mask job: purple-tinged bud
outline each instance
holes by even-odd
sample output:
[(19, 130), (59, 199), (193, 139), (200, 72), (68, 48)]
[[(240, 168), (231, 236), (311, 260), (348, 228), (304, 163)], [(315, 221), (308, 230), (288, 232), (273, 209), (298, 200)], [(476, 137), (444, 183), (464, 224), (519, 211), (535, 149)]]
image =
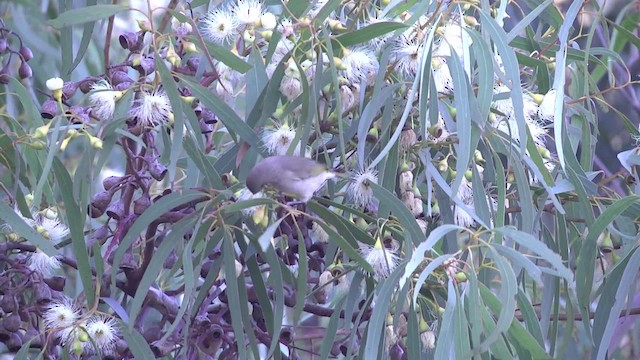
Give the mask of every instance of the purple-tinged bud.
[(196, 71), (198, 70), (200, 63), (200, 59), (196, 57), (191, 57), (193, 58), (188, 59), (186, 63), (188, 69), (195, 72)]
[(24, 79), (32, 77), (33, 73), (31, 68), (26, 62), (22, 62), (19, 68), (18, 73), (20, 79)]
[(98, 77), (90, 77), (85, 79), (78, 82), (78, 86), (81, 91), (85, 94), (89, 93), (92, 89), (93, 85), (99, 80), (102, 78)]
[(66, 278), (61, 276), (52, 276), (54, 277), (44, 279), (44, 281), (50, 288), (52, 290), (60, 292), (63, 291), (66, 283)]
[(127, 72), (123, 71), (117, 71), (113, 72), (110, 78), (111, 80), (111, 84), (114, 86), (123, 83), (131, 83), (134, 81), (128, 76)]
[(30, 61), (33, 57), (33, 54), (29, 47), (23, 45), (19, 50), (19, 52), (23, 60), (26, 62)]
[(207, 134), (213, 132), (213, 126), (204, 122), (205, 121), (201, 120), (199, 122), (200, 130), (202, 134)]
[(89, 206), (89, 215), (94, 218), (101, 216), (105, 211), (110, 204), (114, 193), (114, 191), (105, 191), (95, 194)]
[(51, 98), (47, 99), (42, 105), (41, 110), (41, 116), (46, 119), (51, 119), (55, 117), (59, 110), (59, 107), (57, 102)]
[(5, 294), (0, 301), (0, 310), (1, 308), (4, 313), (10, 313), (16, 311), (18, 307), (17, 300), (12, 294)]
[(65, 113), (69, 116), (71, 124), (85, 124), (91, 122), (90, 116), (91, 112), (91, 108), (87, 107), (77, 106), (78, 105), (70, 107)]
[(280, 342), (286, 345), (290, 344), (293, 342), (294, 338), (294, 334), (292, 329), (287, 327), (288, 328), (282, 328), (279, 337)]
[(78, 88), (80, 83), (78, 82), (65, 82), (62, 89), (63, 97), (64, 99), (68, 99), (70, 98), (74, 95)]
[(165, 166), (156, 159), (154, 159), (149, 165), (149, 172), (150, 174), (155, 180), (160, 181), (164, 178), (168, 170)]
[(193, 96), (193, 95), (190, 89), (185, 87), (184, 87), (180, 89), (179, 88), (179, 92), (181, 96), (190, 97), (188, 96)]
[(119, 41), (121, 46), (125, 49), (127, 49), (132, 52), (136, 52), (141, 50), (143, 46), (145, 32), (141, 31), (136, 32), (127, 32), (119, 36)]
[(8, 47), (8, 43), (6, 38), (0, 38), (0, 54), (2, 54), (6, 51)]
[(135, 215), (140, 215), (147, 209), (151, 206), (151, 200), (148, 195), (142, 195), (142, 196), (134, 201), (134, 205), (133, 210)]
[(41, 305), (45, 305), (52, 301), (52, 297), (51, 290), (49, 286), (45, 283), (41, 282), (38, 282), (33, 284), (34, 293), (34, 297), (37, 303)]
[(116, 91), (126, 91), (132, 87), (133, 86), (133, 82), (124, 82), (114, 86), (113, 89)]
[(14, 332), (9, 335), (9, 338), (4, 344), (7, 348), (9, 352), (16, 352), (20, 350), (23, 344), (22, 336), (21, 336), (19, 332)]
[(405, 356), (405, 352), (401, 345), (399, 343), (395, 343), (389, 350), (389, 356), (391, 360), (402, 360), (406, 358)]
[(5, 85), (9, 83), (10, 81), (11, 76), (9, 70), (9, 62), (1, 69), (0, 70), (0, 84), (4, 84)]
[(118, 185), (122, 183), (125, 178), (126, 177), (116, 176), (108, 176), (110, 177), (106, 177), (103, 181), (103, 186), (105, 190), (111, 190), (113, 187)]
[(2, 322), (2, 327), (8, 332), (17, 332), (21, 327), (21, 320), (19, 315), (15, 312), (10, 315), (6, 316), (4, 320)]
[(138, 71), (141, 76), (145, 76), (150, 74), (154, 72), (155, 70), (155, 62), (154, 58), (150, 57), (144, 57), (140, 59), (139, 64), (131, 66)]
[(172, 269), (178, 260), (178, 259), (177, 255), (175, 251), (172, 251), (167, 257), (164, 262), (163, 265), (164, 268), (169, 270)]
[(200, 118), (204, 123), (209, 124), (214, 124), (218, 122), (218, 119), (216, 115), (210, 110), (206, 108), (203, 108), (201, 112)]
[(122, 200), (118, 200), (110, 205), (107, 209), (106, 212), (107, 216), (116, 220), (121, 220), (125, 215), (125, 208), (124, 204)]
[(106, 240), (109, 236), (110, 235), (110, 231), (108, 226), (108, 222), (102, 226), (96, 229), (87, 241), (87, 246), (90, 250), (96, 244), (98, 244), (103, 245)]

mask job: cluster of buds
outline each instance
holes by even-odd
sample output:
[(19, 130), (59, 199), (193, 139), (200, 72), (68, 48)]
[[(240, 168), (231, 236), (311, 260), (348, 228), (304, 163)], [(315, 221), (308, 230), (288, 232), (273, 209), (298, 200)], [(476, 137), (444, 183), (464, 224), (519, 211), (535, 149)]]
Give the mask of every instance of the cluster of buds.
[(0, 18), (0, 61), (2, 62), (0, 70), (0, 84), (8, 84), (11, 76), (11, 71), (15, 64), (12, 60), (15, 58), (19, 64), (17, 74), (20, 79), (32, 78), (32, 70), (28, 63), (33, 57), (33, 54), (30, 48), (25, 45), (21, 37), (10, 29), (5, 26), (4, 22)]

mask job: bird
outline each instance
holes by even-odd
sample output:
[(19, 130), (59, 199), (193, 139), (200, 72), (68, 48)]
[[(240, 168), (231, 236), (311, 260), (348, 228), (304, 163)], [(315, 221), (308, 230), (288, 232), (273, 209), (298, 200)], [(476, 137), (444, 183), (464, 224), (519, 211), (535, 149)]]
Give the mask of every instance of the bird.
[(297, 156), (272, 156), (264, 159), (255, 165), (250, 171), (247, 177), (246, 184), (248, 189), (254, 194), (260, 192), (264, 186), (270, 186), (282, 193), (306, 203), (313, 197), (314, 193), (324, 186), (327, 180), (336, 177), (336, 174), (324, 165), (314, 160), (308, 158)]

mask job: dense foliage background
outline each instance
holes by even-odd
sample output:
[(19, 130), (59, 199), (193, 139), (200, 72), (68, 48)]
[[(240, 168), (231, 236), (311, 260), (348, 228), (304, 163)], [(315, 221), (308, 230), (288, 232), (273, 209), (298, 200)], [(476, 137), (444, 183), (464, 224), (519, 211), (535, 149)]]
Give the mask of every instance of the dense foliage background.
[[(638, 248), (638, 138), (640, 45), (638, 2), (506, 0), (438, 1), (265, 0), (132, 2), (14, 1), (0, 2), (0, 159), (2, 240), (0, 244), (0, 351), (22, 358), (312, 359), (323, 358), (457, 359), (638, 358), (636, 323), (640, 305), (636, 276), (640, 263)], [(254, 195), (244, 186), (248, 172), (261, 158), (287, 154), (313, 158), (338, 174), (306, 204), (292, 204), (286, 196), (268, 190)]]

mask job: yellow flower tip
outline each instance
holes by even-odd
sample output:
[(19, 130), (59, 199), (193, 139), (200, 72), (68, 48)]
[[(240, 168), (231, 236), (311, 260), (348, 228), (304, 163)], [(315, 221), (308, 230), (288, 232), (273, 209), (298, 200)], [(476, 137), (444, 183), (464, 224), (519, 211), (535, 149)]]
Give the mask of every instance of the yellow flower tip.
[(137, 20), (137, 24), (140, 30), (145, 31), (150, 31), (152, 28), (150, 22), (146, 20)]
[(75, 340), (74, 342), (73, 340), (72, 349), (73, 353), (78, 357), (79, 357), (82, 355), (84, 346), (83, 347), (83, 342), (82, 342), (79, 340)]
[(196, 45), (192, 42), (184, 41), (183, 43), (183, 47), (186, 52), (187, 53), (191, 54), (199, 52), (198, 51)]
[(35, 150), (41, 150), (45, 148), (46, 146), (46, 145), (43, 141), (39, 140), (35, 140), (35, 141), (26, 144), (29, 146), (29, 147)]
[(531, 96), (531, 97), (535, 102), (536, 104), (540, 105), (542, 102), (544, 98), (544, 96), (543, 94), (533, 93), (529, 95)]
[(342, 60), (342, 59), (335, 57), (333, 58), (336, 69), (341, 70), (345, 70), (347, 69)]
[(468, 26), (474, 27), (478, 25), (479, 24), (476, 18), (472, 16), (465, 16), (464, 19), (465, 24), (470, 25)]
[(78, 335), (78, 340), (82, 342), (87, 342), (89, 341), (89, 337), (87, 333), (83, 329), (79, 328), (81, 329), (78, 329), (79, 334)]
[(271, 30), (267, 30), (265, 31), (259, 32), (260, 36), (264, 38), (265, 40), (270, 41), (273, 35), (273, 31)]
[(62, 142), (60, 146), (60, 151), (64, 152), (68, 146), (72, 138), (70, 137), (66, 137)]
[(45, 125), (38, 127), (34, 132), (33, 138), (36, 139), (44, 139), (47, 135), (50, 128), (51, 122), (50, 122)]
[(97, 137), (89, 135), (89, 141), (91, 146), (95, 149), (101, 149), (103, 148), (103, 144), (102, 140)]
[(124, 91), (113, 91), (113, 95), (115, 100), (117, 101), (121, 99), (124, 95)]
[(380, 237), (378, 237), (377, 236), (376, 241), (374, 245), (374, 248), (378, 249), (382, 249), (383, 248), (382, 241)]

